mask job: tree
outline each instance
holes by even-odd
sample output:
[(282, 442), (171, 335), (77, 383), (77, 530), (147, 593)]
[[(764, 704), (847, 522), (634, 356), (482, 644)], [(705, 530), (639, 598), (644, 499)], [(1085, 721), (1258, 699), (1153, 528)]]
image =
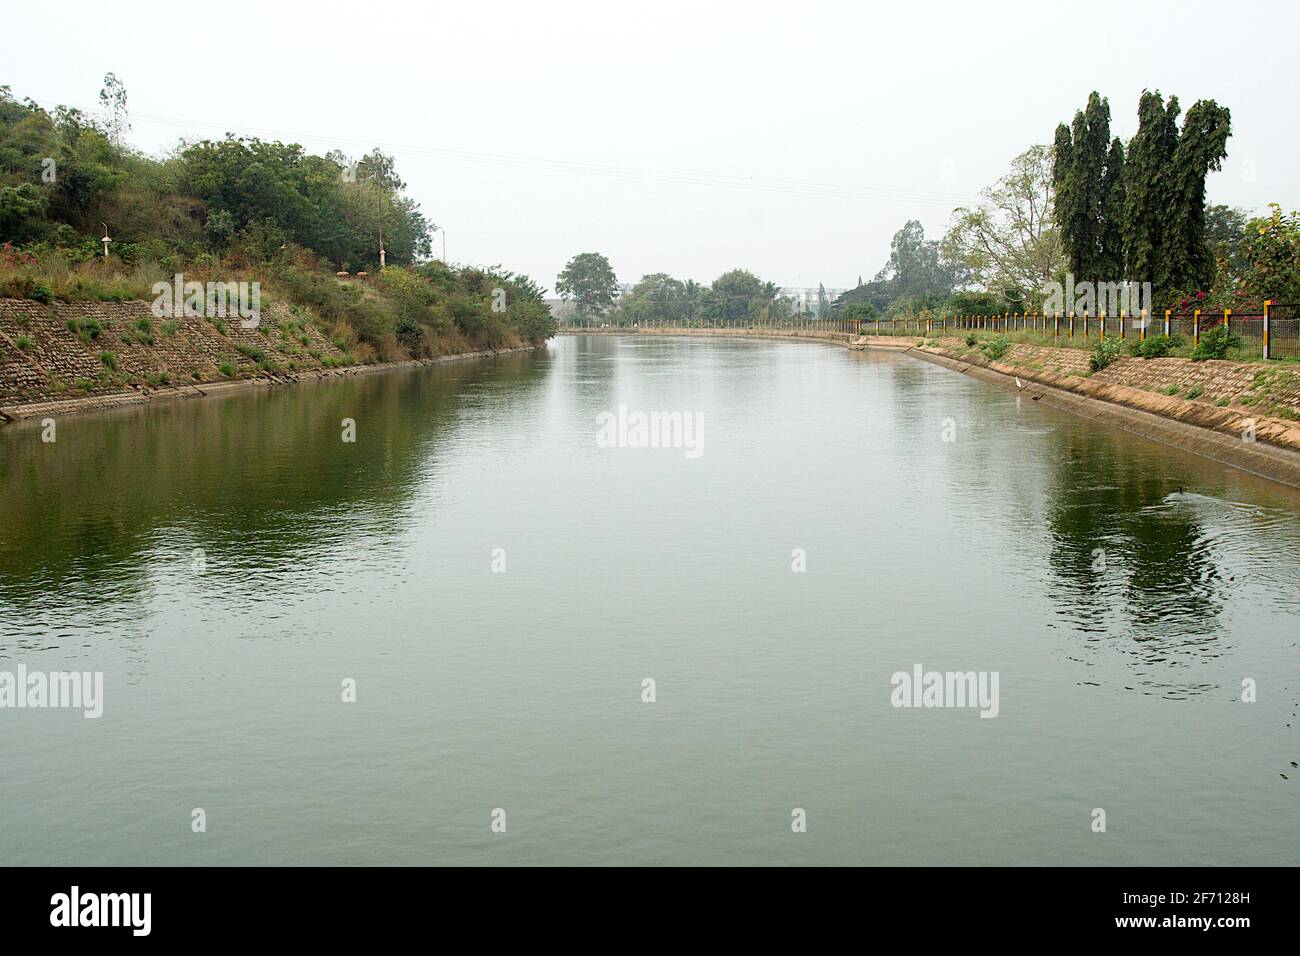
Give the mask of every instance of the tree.
[(109, 137), (115, 145), (120, 147), (123, 143), (125, 135), (131, 128), (127, 108), (127, 92), (124, 85), (112, 71), (105, 75), (103, 85), (99, 94), (99, 100), (105, 115), (104, 125)]
[(762, 281), (747, 270), (735, 269), (723, 274), (714, 280), (705, 299), (703, 311), (706, 318), (718, 325), (733, 325), (748, 321), (757, 309), (761, 307), (764, 301), (770, 301)]
[(616, 275), (607, 258), (600, 253), (590, 252), (574, 256), (557, 278), (556, 288), (562, 298), (575, 300), (579, 314), (585, 317), (600, 316), (613, 302), (618, 291)]
[(914, 305), (918, 307), (933, 307), (934, 303), (944, 301), (955, 288), (969, 281), (969, 271), (964, 262), (949, 257), (938, 240), (926, 240), (923, 226), (919, 221), (910, 220), (893, 236), (889, 260), (872, 281), (845, 292), (836, 301), (832, 309), (837, 310), (852, 302), (869, 302), (882, 312), (899, 305)]
[(1078, 281), (1113, 282), (1122, 278), (1122, 240), (1118, 229), (1107, 225), (1108, 217), (1116, 216), (1123, 203), (1123, 147), (1119, 140), (1110, 137), (1110, 112), (1108, 101), (1094, 91), (1090, 95), (1085, 109), (1076, 113), (1071, 128), (1062, 124), (1056, 129), (1053, 180), (1055, 191), (1055, 213), (1068, 268)]
[[(1222, 263), (1227, 275), (1234, 277), (1241, 275), (1245, 265), (1243, 253), (1248, 216), (1245, 210), (1220, 204), (1210, 204), (1205, 209), (1205, 228), (1207, 245), (1217, 264)], [(1216, 273), (1216, 286), (1222, 284)]]
[(1211, 100), (1196, 102), (1184, 117), (1183, 128), (1167, 172), (1168, 210), (1160, 288), (1168, 289), (1203, 289), (1210, 285), (1214, 276), (1214, 260), (1206, 241), (1205, 224), (1206, 191), (1204, 183), (1209, 172), (1219, 170), (1226, 154), (1226, 142), (1230, 135), (1230, 112)]
[(1052, 214), (1054, 199), (1054, 148), (1034, 145), (1013, 159), (1010, 171), (981, 193), (981, 205), (956, 209), (952, 226), (943, 241), (944, 255), (961, 261), (969, 268), (971, 281), (995, 293), (1040, 302), (1046, 286), (1065, 270), (1065, 253)]
[(1144, 91), (1140, 97), (1138, 111), (1139, 127), (1130, 144), (1126, 169), (1126, 185), (1122, 230), (1126, 278), (1135, 281), (1146, 281), (1164, 287), (1161, 271), (1164, 220), (1167, 200), (1165, 178), (1178, 139), (1177, 120), (1179, 109), (1177, 97), (1170, 97), (1167, 108), (1159, 92)]
[(1054, 177), (1056, 192), (1055, 210), (1069, 267), (1078, 281), (1113, 282), (1123, 279), (1152, 284), (1160, 301), (1175, 290), (1204, 289), (1215, 281), (1215, 250), (1207, 241), (1205, 179), (1210, 171), (1220, 169), (1230, 131), (1230, 112), (1211, 100), (1199, 101), (1185, 114), (1181, 133), (1176, 123), (1180, 110), (1176, 96), (1166, 102), (1159, 91), (1143, 91), (1138, 106), (1139, 129), (1125, 150), (1119, 139), (1109, 140), (1109, 106), (1094, 91), (1085, 110), (1076, 114), (1072, 128), (1057, 126)]
[(632, 289), (622, 304), (622, 309), (630, 321), (641, 324), (662, 324), (675, 321), (685, 313), (685, 285), (681, 281), (663, 273), (645, 275)]
[(1116, 138), (1111, 141), (1101, 185), (1099, 212), (1100, 216), (1098, 274), (1110, 281), (1117, 281), (1125, 275), (1124, 264), (1122, 222), (1125, 199), (1125, 157), (1123, 144)]
[(686, 319), (689, 324), (693, 325), (698, 311), (706, 290), (704, 286), (694, 280), (686, 280), (683, 285), (683, 305)]
[(839, 314), (842, 318), (864, 322), (870, 322), (879, 319), (881, 314), (879, 309), (869, 302), (849, 302), (839, 310)]

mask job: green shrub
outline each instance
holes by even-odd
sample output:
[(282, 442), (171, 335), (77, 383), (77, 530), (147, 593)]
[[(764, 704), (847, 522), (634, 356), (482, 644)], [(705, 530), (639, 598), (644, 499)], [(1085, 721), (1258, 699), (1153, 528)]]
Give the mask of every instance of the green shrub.
[(1189, 400), (1199, 397), (1203, 392), (1203, 387), (1198, 384), (1189, 387), (1182, 397)]
[(1089, 369), (1095, 372), (1102, 370), (1109, 366), (1120, 354), (1123, 342), (1116, 338), (1112, 337), (1097, 340), (1090, 355), (1089, 362)]
[(109, 351), (105, 351), (100, 353), (100, 358), (103, 365), (112, 372), (118, 370), (118, 359), (114, 352)]
[(968, 347), (972, 347), (976, 345), (978, 341), (977, 336), (972, 331), (965, 336), (965, 343)]
[(1157, 390), (1161, 394), (1168, 396), (1174, 396), (1179, 390), (1179, 386), (1176, 384), (1172, 384)]
[(1200, 361), (1226, 358), (1229, 349), (1240, 347), (1242, 343), (1240, 337), (1222, 324), (1216, 325), (1200, 334), (1198, 343), (1192, 353), (1192, 361)]
[(219, 364), (218, 369), (221, 374), (229, 378), (234, 378), (237, 373), (237, 368), (233, 362), (226, 361)]
[(1177, 349), (1183, 345), (1180, 337), (1159, 335), (1133, 341), (1130, 347), (1130, 354), (1143, 359), (1151, 359), (1169, 356)]
[(54, 294), (52, 289), (44, 283), (40, 282), (36, 282), (31, 285), (28, 297), (36, 301), (47, 304), (52, 301)]
[(1010, 350), (1012, 344), (1007, 336), (999, 334), (992, 337), (978, 346), (981, 352), (991, 361), (997, 361), (1004, 357)]
[(25, 351), (31, 347), (31, 339), (26, 335), (18, 335), (15, 341), (16, 344), (19, 349)]
[(180, 328), (180, 322), (175, 320), (170, 320), (162, 323), (161, 330), (163, 335), (169, 337), (173, 336)]

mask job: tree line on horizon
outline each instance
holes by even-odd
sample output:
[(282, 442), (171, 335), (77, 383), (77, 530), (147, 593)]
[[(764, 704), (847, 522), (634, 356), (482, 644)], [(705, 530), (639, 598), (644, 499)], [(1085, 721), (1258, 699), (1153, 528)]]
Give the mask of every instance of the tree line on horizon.
[(780, 295), (780, 288), (774, 283), (764, 281), (745, 269), (730, 269), (707, 286), (692, 279), (681, 280), (666, 273), (646, 274), (622, 296), (615, 272), (607, 257), (597, 251), (575, 255), (557, 277), (556, 290), (565, 301), (572, 300), (577, 317), (586, 321), (598, 319), (614, 325), (646, 325), (678, 323), (720, 326), (751, 323), (770, 324), (791, 317), (791, 303)]

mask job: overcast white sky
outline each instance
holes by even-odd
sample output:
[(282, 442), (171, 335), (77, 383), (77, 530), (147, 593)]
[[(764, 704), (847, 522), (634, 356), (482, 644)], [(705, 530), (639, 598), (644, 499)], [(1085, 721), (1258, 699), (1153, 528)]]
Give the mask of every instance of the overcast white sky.
[(446, 228), (449, 259), (527, 271), (549, 288), (568, 256), (593, 249), (608, 255), (622, 281), (656, 270), (705, 281), (738, 265), (785, 285), (851, 286), (884, 264), (891, 235), (911, 217), (937, 239), (955, 205), (969, 201), (1030, 143), (1047, 142), (1095, 88), (1110, 99), (1114, 133), (1129, 137), (1142, 88), (1177, 94), (1184, 107), (1209, 97), (1232, 110), (1233, 132), (1224, 171), (1210, 177), (1210, 200), (1259, 209), (1270, 201), (1300, 207), (1300, 180), (1295, 113), (1300, 76), (1288, 48), (1300, 32), (1300, 5), (1292, 2), (866, 3), (445, 3), (23, 3), (1, 0), (0, 79), (17, 97), (94, 108), (105, 71), (114, 71), (127, 85), (135, 145), (151, 152), (228, 130), (299, 142), (316, 153), (340, 146), (356, 156), (376, 145), (397, 156), (398, 170), (430, 219)]

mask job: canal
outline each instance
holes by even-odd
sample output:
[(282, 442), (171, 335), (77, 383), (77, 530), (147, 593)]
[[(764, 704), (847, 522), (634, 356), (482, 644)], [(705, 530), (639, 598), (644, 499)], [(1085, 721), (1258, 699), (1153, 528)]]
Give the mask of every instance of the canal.
[[(0, 708), (0, 862), (11, 864), (703, 863), (946, 864), (1295, 864), (1300, 686), (1300, 493), (1059, 411), (907, 356), (783, 341), (591, 336), (558, 338), (538, 352), (58, 420), (52, 443), (37, 422), (0, 428), (0, 672), (103, 672), (102, 717), (49, 708)], [(922, 671), (997, 674), (997, 706), (896, 707), (894, 674)], [(681, 412), (695, 426), (696, 449), (598, 440), (601, 416)]]

